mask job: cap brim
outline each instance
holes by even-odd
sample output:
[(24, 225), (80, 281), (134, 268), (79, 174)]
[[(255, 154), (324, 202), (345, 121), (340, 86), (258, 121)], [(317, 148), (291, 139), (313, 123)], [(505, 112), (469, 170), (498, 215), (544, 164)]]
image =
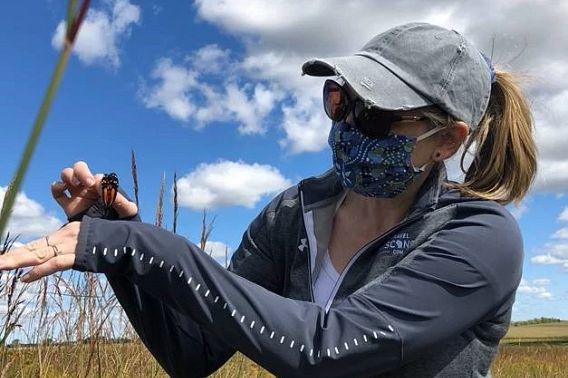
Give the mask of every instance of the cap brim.
[(360, 98), (377, 107), (387, 110), (407, 110), (432, 105), (431, 101), (414, 90), (391, 71), (377, 61), (362, 55), (351, 56), (309, 60), (303, 64), (302, 69), (304, 74), (312, 76), (340, 76), (347, 82)]

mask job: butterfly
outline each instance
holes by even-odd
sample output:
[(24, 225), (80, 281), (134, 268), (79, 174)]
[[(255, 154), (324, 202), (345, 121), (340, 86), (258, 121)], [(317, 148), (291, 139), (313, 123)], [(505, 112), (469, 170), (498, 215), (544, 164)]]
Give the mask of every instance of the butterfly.
[(106, 210), (108, 214), (108, 212), (112, 206), (116, 198), (118, 192), (119, 182), (117, 175), (113, 172), (114, 173), (105, 174), (101, 181), (102, 200)]

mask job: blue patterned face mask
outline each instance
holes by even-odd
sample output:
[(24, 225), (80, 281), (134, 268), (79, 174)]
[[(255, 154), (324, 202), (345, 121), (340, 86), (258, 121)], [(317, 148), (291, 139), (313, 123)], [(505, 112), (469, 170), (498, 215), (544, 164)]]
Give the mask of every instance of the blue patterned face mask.
[(332, 149), (334, 168), (344, 186), (362, 195), (370, 197), (392, 198), (405, 191), (413, 180), (424, 171), (424, 167), (416, 168), (412, 165), (411, 156), (417, 142), (430, 136), (443, 128), (437, 127), (418, 137), (410, 137), (396, 134), (381, 138), (372, 138), (368, 137), (347, 123), (343, 122), (333, 122), (328, 141)]

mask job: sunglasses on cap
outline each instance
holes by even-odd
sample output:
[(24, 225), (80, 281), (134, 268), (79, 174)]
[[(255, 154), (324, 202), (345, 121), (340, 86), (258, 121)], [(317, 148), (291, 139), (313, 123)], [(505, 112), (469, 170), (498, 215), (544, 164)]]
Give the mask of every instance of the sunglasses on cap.
[(415, 122), (428, 119), (426, 117), (397, 115), (391, 111), (382, 110), (375, 107), (369, 107), (359, 98), (352, 99), (342, 85), (333, 80), (327, 79), (323, 88), (323, 98), (324, 108), (327, 115), (331, 120), (337, 122), (344, 121), (348, 116), (350, 111), (352, 112), (354, 124), (353, 126), (367, 136), (373, 138), (380, 138), (385, 137), (390, 134), (391, 127), (393, 123), (404, 121), (407, 122)]

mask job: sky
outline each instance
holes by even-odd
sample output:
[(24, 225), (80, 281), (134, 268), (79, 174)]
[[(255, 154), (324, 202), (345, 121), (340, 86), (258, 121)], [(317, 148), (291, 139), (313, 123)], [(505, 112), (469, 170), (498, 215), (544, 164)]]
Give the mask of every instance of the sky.
[[(539, 157), (539, 173), (533, 188), (519, 207), (508, 207), (518, 220), (524, 239), (524, 271), (513, 313), (513, 321), (545, 316), (568, 319), (568, 153), (565, 146), (568, 136), (568, 53), (567, 2), (540, 0), (421, 1), (329, 0), (168, 1), (94, 0), (84, 23), (7, 229), (25, 243), (55, 230), (65, 222), (65, 217), (51, 197), (49, 184), (58, 179), (61, 170), (79, 160), (86, 161), (94, 172), (116, 172), (126, 193), (134, 193), (129, 161), (133, 149), (136, 155), (140, 193), (140, 210), (143, 220), (153, 224), (161, 179), (166, 179), (164, 227), (172, 229), (173, 175), (178, 174), (179, 204), (178, 233), (198, 243), (203, 209), (214, 226), (206, 250), (221, 263), (236, 249), (248, 224), (276, 193), (304, 178), (322, 173), (332, 165), (327, 139), (330, 124), (320, 104), (323, 79), (301, 76), (301, 64), (310, 58), (348, 55), (357, 51), (373, 36), (395, 25), (422, 20), (457, 30), (493, 59), (496, 67), (520, 73), (533, 110)], [(66, 1), (40, 0), (32, 2), (7, 1), (0, 13), (0, 201), (14, 173), (61, 47)], [(447, 162), (451, 178), (460, 178), (456, 160)]]

